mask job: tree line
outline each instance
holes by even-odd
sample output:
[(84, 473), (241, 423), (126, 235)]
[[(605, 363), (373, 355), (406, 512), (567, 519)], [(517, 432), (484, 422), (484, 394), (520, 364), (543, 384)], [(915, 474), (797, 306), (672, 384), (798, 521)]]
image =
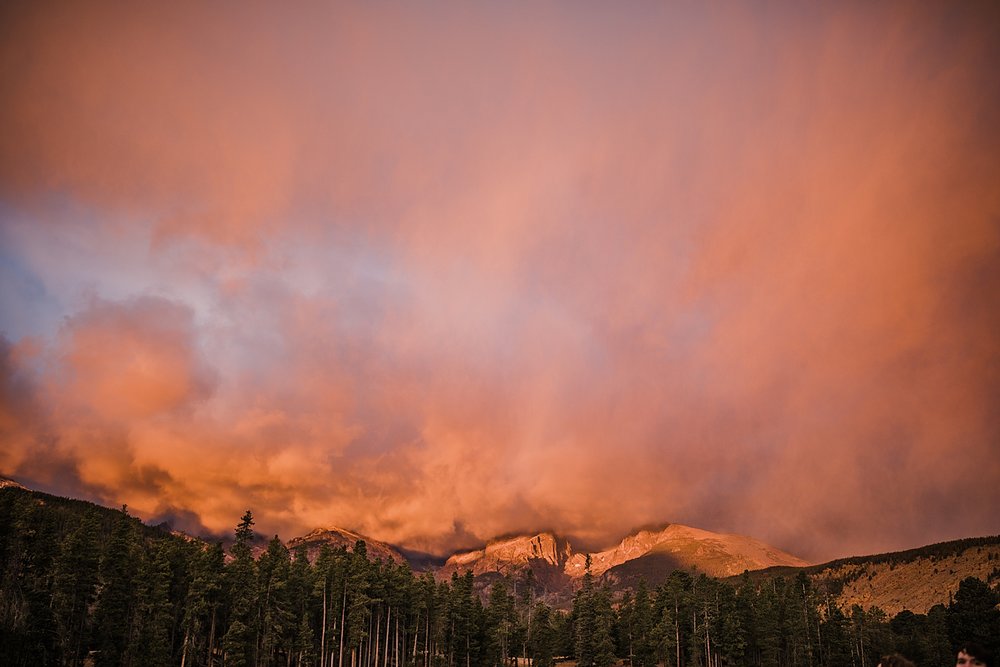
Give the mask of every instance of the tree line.
[(248, 510), (235, 529), (235, 542), (226, 554), (222, 547), (148, 528), (126, 512), (5, 488), (0, 495), (0, 665), (242, 667), (471, 667), (516, 664), (550, 667), (561, 657), (587, 667), (627, 664), (639, 666), (865, 667), (877, 664), (879, 654), (899, 651), (921, 665), (950, 665), (955, 644), (970, 640), (995, 645), (1000, 632), (997, 592), (979, 579), (964, 580), (953, 600), (922, 615), (904, 611), (890, 619), (878, 609), (841, 609), (805, 575), (729, 582), (678, 570), (653, 589), (641, 581), (633, 590), (618, 594), (586, 571), (569, 611), (549, 608), (530, 569), (499, 578), (482, 591), (470, 573), (439, 582), (429, 573), (414, 573), (407, 564), (370, 560), (362, 540), (351, 549), (323, 547), (312, 562), (302, 547), (292, 554), (276, 536), (258, 556), (253, 555), (253, 516)]

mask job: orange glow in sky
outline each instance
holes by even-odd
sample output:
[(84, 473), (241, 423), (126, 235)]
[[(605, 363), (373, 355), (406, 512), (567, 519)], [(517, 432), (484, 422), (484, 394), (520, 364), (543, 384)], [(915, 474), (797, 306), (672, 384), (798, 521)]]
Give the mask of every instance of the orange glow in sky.
[(249, 506), (261, 531), (289, 538), (319, 526), (338, 525), (411, 548), (441, 553), (505, 533), (553, 528), (590, 547), (605, 546), (638, 525), (670, 521), (757, 537), (814, 561), (1000, 532), (1000, 13), (995, 3), (551, 4), (539, 7), (467, 3), (278, 6), (11, 2), (0, 14), (0, 472), (35, 488), (116, 505), (193, 532), (227, 533)]

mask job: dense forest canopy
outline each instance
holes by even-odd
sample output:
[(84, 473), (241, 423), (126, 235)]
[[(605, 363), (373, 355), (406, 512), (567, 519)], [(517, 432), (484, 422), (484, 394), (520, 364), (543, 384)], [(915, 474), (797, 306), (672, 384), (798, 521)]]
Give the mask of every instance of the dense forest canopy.
[(977, 578), (965, 579), (953, 599), (919, 615), (905, 610), (891, 619), (878, 609), (841, 609), (801, 571), (793, 576), (745, 577), (723, 581), (684, 571), (675, 571), (654, 590), (641, 581), (634, 589), (617, 594), (587, 572), (569, 610), (548, 608), (530, 570), (497, 579), (487, 591), (479, 592), (470, 573), (439, 582), (430, 573), (414, 573), (408, 565), (369, 560), (364, 541), (351, 550), (324, 548), (312, 563), (301, 548), (292, 554), (276, 536), (258, 556), (252, 548), (253, 516), (249, 510), (239, 521), (229, 553), (214, 545), (146, 526), (126, 512), (7, 487), (0, 492), (0, 665), (182, 666), (467, 667), (519, 663), (547, 667), (560, 658), (574, 659), (580, 666), (632, 665), (814, 667), (875, 666), (881, 654), (898, 651), (921, 665), (949, 665), (958, 642), (975, 641), (997, 648), (1000, 624), (997, 590)]

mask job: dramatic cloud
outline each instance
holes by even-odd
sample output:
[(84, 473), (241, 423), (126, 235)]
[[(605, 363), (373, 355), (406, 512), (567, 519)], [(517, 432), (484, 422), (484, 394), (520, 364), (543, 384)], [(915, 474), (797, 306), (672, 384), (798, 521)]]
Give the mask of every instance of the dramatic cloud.
[(288, 12), (266, 7), (116, 6), (67, 2), (52, 6), (10, 2), (0, 17), (0, 327), (3, 331), (0, 472), (46, 488), (132, 507), (145, 517), (195, 531), (227, 532), (250, 505), (262, 530), (290, 537), (319, 525), (342, 525), (413, 548), (442, 551), (508, 532), (552, 528), (599, 547), (639, 525), (669, 521), (753, 535), (814, 560), (1000, 531), (1000, 341), (1000, 14), (991, 4), (932, 7), (901, 4), (715, 8), (650, 4), (622, 7), (319, 6)]

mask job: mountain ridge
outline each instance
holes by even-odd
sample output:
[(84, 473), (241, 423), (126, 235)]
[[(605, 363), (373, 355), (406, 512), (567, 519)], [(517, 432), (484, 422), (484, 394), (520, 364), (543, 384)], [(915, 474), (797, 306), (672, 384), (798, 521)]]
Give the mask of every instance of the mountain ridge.
[[(822, 563), (801, 565), (789, 564), (735, 571), (745, 553), (733, 548), (733, 542), (751, 550), (763, 549), (766, 556), (801, 560), (752, 538), (710, 532), (678, 524), (667, 524), (663, 529), (640, 529), (622, 539), (615, 547), (592, 554), (592, 574), (617, 592), (632, 588), (641, 578), (654, 587), (676, 569), (729, 579), (748, 577), (753, 586), (777, 577), (794, 577), (803, 572), (815, 585), (845, 610), (855, 604), (867, 609), (876, 606), (891, 615), (903, 609), (925, 614), (934, 605), (947, 603), (965, 577), (975, 577), (994, 587), (1000, 580), (1000, 536), (969, 537), (900, 551), (836, 559)], [(327, 526), (284, 542), (292, 550), (304, 547), (312, 560), (325, 543), (352, 551), (357, 541), (364, 540), (369, 557), (409, 564), (415, 570), (431, 572), (440, 579), (469, 570), (475, 578), (477, 590), (483, 591), (497, 578), (532, 573), (540, 598), (560, 607), (571, 601), (583, 575), (570, 576), (587, 553), (574, 553), (568, 540), (551, 531), (489, 540), (482, 548), (455, 553), (446, 561), (430, 555), (406, 550), (350, 530)], [(93, 505), (107, 513), (102, 521), (109, 526), (119, 509), (33, 490), (9, 478), (0, 477), (0, 494), (29, 494), (41, 505), (64, 507), (66, 512), (78, 513)], [(144, 534), (178, 535), (162, 525), (155, 526), (141, 523)], [(729, 543), (729, 551), (721, 553), (731, 569), (712, 569), (726, 564), (712, 558)], [(257, 552), (263, 551), (264, 535), (254, 534)], [(691, 552), (675, 548), (685, 536)], [(207, 543), (218, 541), (217, 537), (191, 538)]]
[(849, 608), (855, 604), (867, 609), (876, 606), (891, 616), (905, 609), (918, 613), (927, 613), (934, 605), (946, 603), (957, 591), (962, 580), (968, 577), (975, 577), (994, 587), (1000, 580), (1000, 535), (965, 538), (930, 544), (900, 551), (841, 558), (800, 568), (778, 566), (747, 573), (751, 581), (758, 582), (775, 577), (790, 577), (802, 572), (832, 595), (842, 607)]
[(306, 548), (307, 557), (311, 560), (315, 560), (321, 548), (325, 545), (335, 548), (343, 547), (349, 551), (353, 551), (358, 541), (363, 541), (370, 558), (392, 561), (399, 565), (410, 560), (396, 547), (387, 543), (374, 539), (356, 532), (334, 526), (324, 528), (316, 528), (305, 535), (293, 538), (284, 543), (291, 552), (301, 548)]

